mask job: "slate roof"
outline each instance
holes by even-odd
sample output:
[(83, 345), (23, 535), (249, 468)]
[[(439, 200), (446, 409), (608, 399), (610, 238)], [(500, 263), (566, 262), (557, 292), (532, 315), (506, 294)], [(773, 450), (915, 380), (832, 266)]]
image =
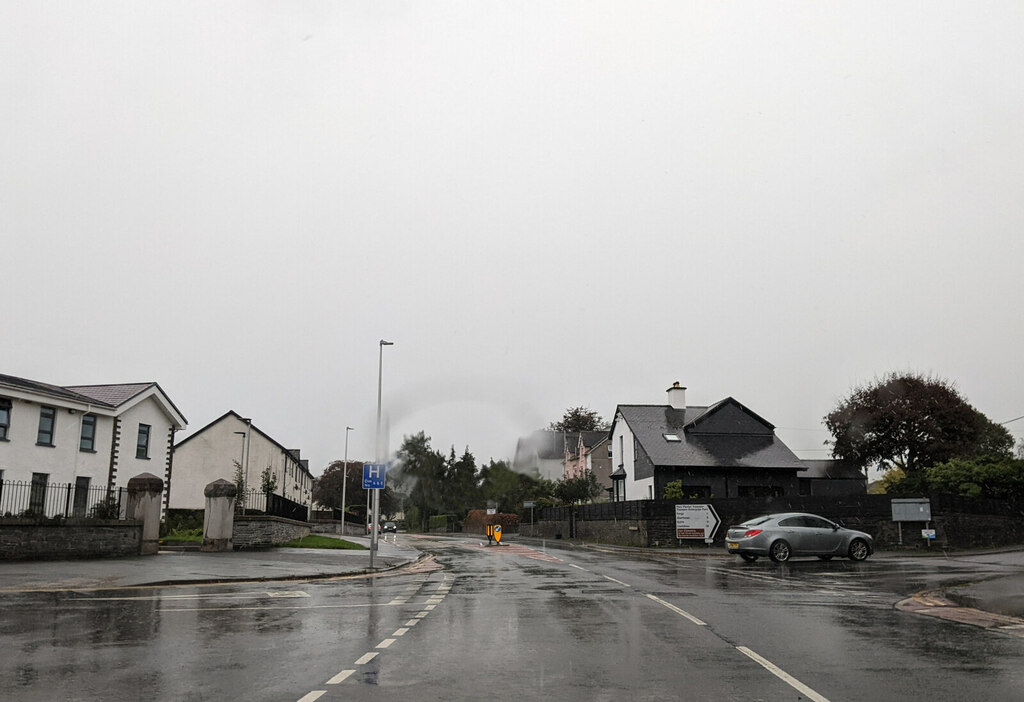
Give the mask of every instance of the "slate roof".
[(116, 407), (120, 405), (156, 384), (154, 382), (144, 383), (101, 385), (68, 386), (67, 389), (85, 396), (93, 400)]
[(185, 418), (156, 382), (121, 384), (64, 386), (58, 386), (18, 377), (0, 374), (0, 386), (6, 386), (69, 401), (103, 407), (114, 410), (141, 393), (155, 387), (166, 402), (180, 418), (184, 426)]
[[(619, 405), (616, 415), (622, 417), (654, 465), (660, 467), (739, 468), (802, 470), (806, 467), (774, 433), (774, 427), (731, 397), (710, 406), (675, 409), (668, 405)], [(675, 434), (680, 441), (667, 441), (664, 434)]]

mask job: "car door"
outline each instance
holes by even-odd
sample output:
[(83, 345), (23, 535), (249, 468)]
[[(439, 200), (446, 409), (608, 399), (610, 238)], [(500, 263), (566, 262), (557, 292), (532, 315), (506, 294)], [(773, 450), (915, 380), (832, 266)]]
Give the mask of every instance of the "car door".
[(805, 526), (803, 530), (804, 534), (806, 553), (816, 555), (828, 555), (837, 553), (840, 545), (841, 536), (834, 524), (824, 519), (807, 514), (803, 519)]
[(805, 543), (807, 530), (804, 525), (804, 516), (797, 515), (785, 518), (779, 521), (778, 526), (783, 538), (790, 544), (791, 551), (795, 555), (807, 552)]

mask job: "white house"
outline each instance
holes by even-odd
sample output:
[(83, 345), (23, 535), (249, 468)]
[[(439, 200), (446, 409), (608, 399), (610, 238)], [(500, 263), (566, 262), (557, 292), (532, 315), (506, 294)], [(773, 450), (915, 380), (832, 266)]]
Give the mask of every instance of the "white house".
[[(59, 484), (70, 486), (65, 493), (68, 501), (73, 501), (74, 513), (83, 516), (90, 489), (125, 487), (130, 478), (144, 472), (155, 474), (169, 484), (172, 468), (174, 434), (186, 427), (186, 419), (156, 382), (123, 384), (59, 386), (7, 375), (0, 375), (0, 480), (32, 483), (31, 510), (49, 515), (54, 511), (45, 501), (53, 499), (55, 493), (40, 486)], [(0, 503), (0, 513), (11, 510)]]
[(175, 446), (174, 479), (171, 486), (169, 507), (173, 509), (203, 509), (205, 505), (204, 488), (218, 478), (234, 482), (237, 464), (242, 466), (247, 490), (260, 490), (264, 470), (276, 478), (275, 494), (308, 507), (311, 503), (313, 479), (308, 468), (308, 461), (301, 459), (299, 449), (289, 449), (252, 424), (251, 420), (232, 411), (228, 412), (179, 442)]

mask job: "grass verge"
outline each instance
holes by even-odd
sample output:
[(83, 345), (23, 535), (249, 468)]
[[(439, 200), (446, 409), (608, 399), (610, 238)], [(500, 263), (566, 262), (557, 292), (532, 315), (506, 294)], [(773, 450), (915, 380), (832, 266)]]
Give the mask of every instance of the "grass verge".
[(355, 550), (368, 550), (363, 546), (346, 540), (316, 535), (309, 535), (304, 537), (276, 545), (280, 547), (297, 548), (342, 549)]

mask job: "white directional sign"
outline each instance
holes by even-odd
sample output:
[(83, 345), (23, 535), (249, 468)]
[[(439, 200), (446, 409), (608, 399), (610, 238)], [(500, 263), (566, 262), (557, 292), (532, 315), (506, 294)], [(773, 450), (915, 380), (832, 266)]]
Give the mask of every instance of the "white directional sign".
[(712, 540), (717, 529), (720, 524), (720, 519), (712, 506), (705, 504), (676, 504), (675, 508), (676, 518), (676, 539), (703, 539), (708, 542)]
[(366, 463), (363, 467), (363, 478), (362, 485), (363, 489), (383, 489), (385, 486), (385, 477), (387, 468), (387, 464), (378, 464)]

